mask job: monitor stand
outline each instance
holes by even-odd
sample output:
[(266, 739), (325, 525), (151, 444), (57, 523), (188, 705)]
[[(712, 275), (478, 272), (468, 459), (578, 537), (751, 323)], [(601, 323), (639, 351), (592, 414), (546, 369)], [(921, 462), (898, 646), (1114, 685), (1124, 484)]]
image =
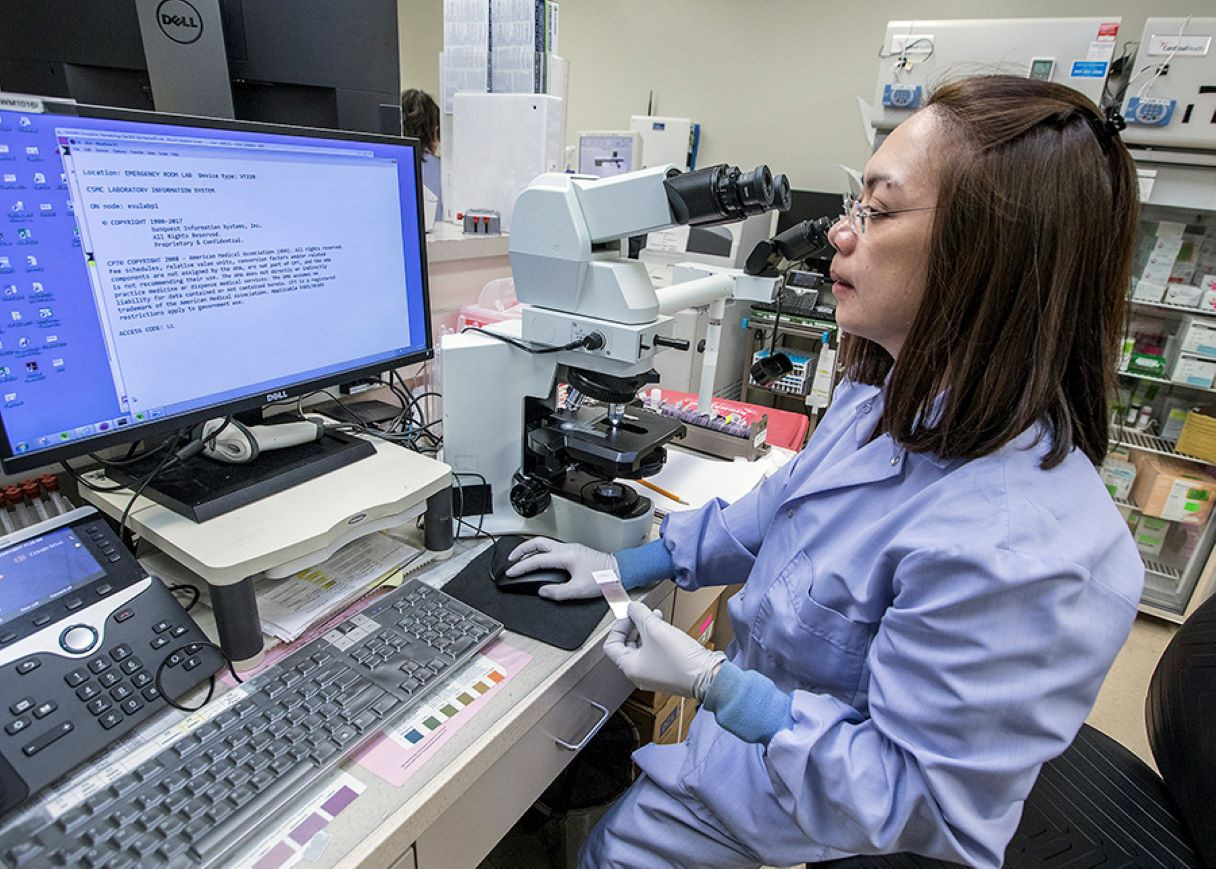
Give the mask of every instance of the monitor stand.
[[(230, 464), (199, 456), (158, 475), (142, 492), (146, 497), (196, 522), (203, 522), (358, 461), (374, 454), (376, 449), (370, 441), (338, 432), (327, 432), (321, 440), (277, 450), (260, 453), (254, 461), (247, 464)], [(107, 469), (107, 477), (134, 490), (162, 462), (164, 454), (158, 453), (136, 463)]]

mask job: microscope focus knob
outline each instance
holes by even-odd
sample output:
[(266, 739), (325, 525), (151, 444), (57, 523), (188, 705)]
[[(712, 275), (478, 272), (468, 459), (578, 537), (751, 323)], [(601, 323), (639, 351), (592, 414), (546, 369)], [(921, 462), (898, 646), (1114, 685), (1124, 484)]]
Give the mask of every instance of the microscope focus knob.
[(509, 494), (510, 503), (515, 511), (525, 518), (531, 518), (538, 515), (548, 508), (551, 502), (551, 493), (544, 482), (533, 477), (517, 476)]

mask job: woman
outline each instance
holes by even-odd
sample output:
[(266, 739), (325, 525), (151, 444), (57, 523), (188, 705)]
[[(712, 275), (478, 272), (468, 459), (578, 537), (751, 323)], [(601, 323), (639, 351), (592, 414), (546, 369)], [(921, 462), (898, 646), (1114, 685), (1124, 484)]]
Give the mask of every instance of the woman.
[(1107, 450), (1107, 408), (1137, 215), (1135, 171), (1116, 130), (1085, 97), (1062, 86), (1014, 77), (978, 77), (942, 86), (923, 109), (895, 130), (867, 163), (862, 194), (830, 232), (845, 376), (815, 435), (793, 461), (743, 499), (668, 516), (654, 543), (611, 556), (577, 546), (532, 540), (520, 547), (515, 572), (560, 565), (573, 577), (547, 594), (553, 598), (593, 596), (590, 570), (616, 566), (629, 588), (672, 576), (683, 588), (747, 581), (728, 607), (737, 638), (728, 656), (706, 650), (636, 602), (611, 632), (604, 649), (637, 684), (704, 700), (684, 745), (643, 747), (635, 757), (644, 774), (592, 832), (582, 855), (585, 866), (782, 866), (859, 854), (909, 851), (978, 866), (999, 866), (1041, 764), (1062, 752), (1076, 733), (1133, 621), (1144, 573), (1135, 546), (1094, 469)]
[(440, 115), (438, 106), (430, 95), (419, 89), (408, 89), (403, 92), (401, 101), (403, 134), (408, 137), (417, 138), (423, 145), (422, 164), (422, 182), (436, 196), (435, 219), (442, 219), (441, 180), (441, 161), (438, 155), (440, 140)]

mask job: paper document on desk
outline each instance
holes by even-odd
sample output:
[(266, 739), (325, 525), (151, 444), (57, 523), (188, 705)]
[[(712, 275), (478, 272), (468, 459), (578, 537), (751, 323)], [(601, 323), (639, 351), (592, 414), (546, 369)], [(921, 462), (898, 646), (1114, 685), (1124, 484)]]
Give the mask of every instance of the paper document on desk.
[(697, 508), (718, 496), (730, 503), (751, 491), (760, 481), (775, 471), (779, 465), (769, 460), (769, 456), (753, 462), (727, 462), (676, 449), (668, 448), (666, 463), (658, 474), (647, 478), (648, 481), (684, 499), (689, 505), (680, 504), (631, 480), (620, 480), (654, 501), (656, 515), (662, 516), (668, 513)]
[(263, 630), (273, 636), (288, 643), (297, 639), (314, 623), (326, 615), (347, 605), (388, 575), (417, 558), (422, 552), (383, 532), (376, 532), (349, 543), (324, 562), (296, 573), (284, 579), (262, 579), (257, 582), (256, 591)]

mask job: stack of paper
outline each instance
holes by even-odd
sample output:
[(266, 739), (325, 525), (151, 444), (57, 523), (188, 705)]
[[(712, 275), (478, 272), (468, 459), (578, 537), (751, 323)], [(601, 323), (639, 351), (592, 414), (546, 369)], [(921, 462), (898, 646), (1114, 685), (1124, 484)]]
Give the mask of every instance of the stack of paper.
[(291, 642), (303, 634), (309, 626), (333, 612), (342, 608), (421, 555), (421, 551), (382, 532), (377, 532), (350, 542), (321, 564), (300, 571), (284, 579), (261, 579), (255, 585), (263, 631), (286, 642)]
[(738, 461), (728, 462), (673, 448), (668, 448), (666, 462), (661, 471), (647, 480), (688, 502), (683, 505), (631, 480), (620, 480), (653, 500), (655, 515), (662, 516), (668, 513), (697, 508), (716, 497), (732, 502), (746, 494), (762, 480), (771, 474), (793, 454), (775, 448), (762, 459), (751, 462)]

